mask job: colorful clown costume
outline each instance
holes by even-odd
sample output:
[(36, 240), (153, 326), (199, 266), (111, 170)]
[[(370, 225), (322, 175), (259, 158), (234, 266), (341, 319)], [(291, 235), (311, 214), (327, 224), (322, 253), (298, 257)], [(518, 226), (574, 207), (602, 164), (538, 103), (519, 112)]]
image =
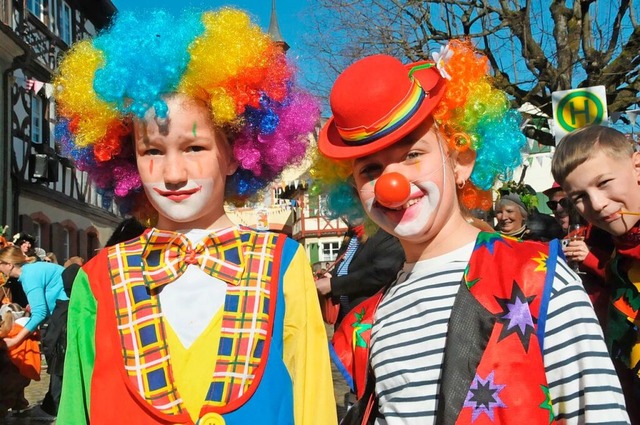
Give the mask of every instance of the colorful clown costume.
[[(394, 284), (381, 296), (373, 297), (354, 309), (341, 325), (333, 340), (333, 358), (341, 371), (351, 378), (360, 399), (352, 411), (373, 405), (367, 424), (385, 425), (436, 424), (536, 424), (629, 423), (620, 386), (607, 352), (599, 325), (585, 292), (576, 276), (558, 256), (559, 248), (556, 240), (549, 245), (521, 241), (493, 233), (481, 232), (475, 242), (439, 257), (407, 265)], [(575, 298), (567, 303), (567, 294)]]
[[(57, 424), (175, 424), (336, 424), (336, 414), (326, 340), (310, 268), (305, 252), (298, 244), (282, 235), (231, 227), (213, 232), (194, 230), (184, 234), (152, 229), (135, 239), (106, 249), (84, 266), (75, 282), (69, 313), (69, 345), (66, 358), (63, 393)], [(205, 308), (187, 300), (195, 298), (211, 300)]]

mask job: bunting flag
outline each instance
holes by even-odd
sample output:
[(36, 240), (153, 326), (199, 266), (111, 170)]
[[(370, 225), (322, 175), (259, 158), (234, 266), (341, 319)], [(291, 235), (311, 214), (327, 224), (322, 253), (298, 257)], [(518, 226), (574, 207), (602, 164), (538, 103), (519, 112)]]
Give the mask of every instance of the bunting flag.
[(630, 121), (632, 126), (635, 126), (636, 122), (636, 117), (637, 119), (638, 114), (640, 114), (640, 109), (637, 109), (633, 110), (629, 110), (625, 111), (625, 112), (628, 117)]
[(21, 79), (23, 78), (15, 78), (16, 83), (17, 81), (20, 86), (24, 87), (27, 92), (31, 91), (35, 94), (38, 94), (44, 86), (46, 98), (51, 98), (53, 91), (53, 85), (49, 83), (43, 82), (33, 78)]
[(46, 83), (37, 80), (33, 80), (33, 92), (36, 94), (38, 94), (45, 84)]
[(49, 83), (46, 83), (45, 86), (45, 95), (47, 99), (51, 98), (51, 97), (53, 93), (53, 85)]
[(36, 81), (37, 80), (31, 79), (27, 79), (25, 84), (25, 88), (27, 91), (31, 91), (33, 88)]

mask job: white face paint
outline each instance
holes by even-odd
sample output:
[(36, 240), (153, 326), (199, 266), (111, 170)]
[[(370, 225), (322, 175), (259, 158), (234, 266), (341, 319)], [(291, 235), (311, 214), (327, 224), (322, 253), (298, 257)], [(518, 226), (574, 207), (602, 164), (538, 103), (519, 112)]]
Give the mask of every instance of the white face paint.
[(151, 203), (157, 211), (161, 212), (163, 216), (174, 222), (182, 223), (194, 221), (201, 215), (201, 211), (206, 210), (214, 194), (214, 183), (213, 179), (197, 179), (195, 180), (189, 180), (185, 185), (179, 189), (168, 189), (163, 182), (155, 183), (145, 183), (144, 186), (145, 191)]
[[(433, 126), (426, 125), (417, 130), (413, 135), (386, 148), (365, 157), (355, 159), (353, 165), (353, 177), (362, 204), (370, 218), (386, 231), (398, 237), (407, 251), (414, 244), (419, 251), (426, 241), (433, 240), (451, 220), (459, 220), (461, 214), (458, 209), (453, 166), (447, 162), (449, 156), (445, 153), (444, 144)], [(410, 196), (405, 204), (397, 208), (387, 208), (376, 201), (374, 188), (378, 179), (382, 176), (392, 172), (401, 173), (411, 184)]]
[(392, 229), (392, 233), (401, 238), (409, 238), (413, 236), (418, 236), (424, 233), (430, 222), (432, 217), (438, 206), (441, 198), (441, 194), (438, 185), (431, 181), (424, 181), (411, 184), (411, 193), (410, 200), (403, 206), (396, 210), (391, 210), (377, 205), (373, 197), (363, 200), (365, 210), (372, 220), (385, 229)]
[(226, 178), (235, 172), (237, 165), (233, 157), (230, 146), (225, 136), (213, 126), (209, 109), (206, 105), (183, 95), (176, 95), (166, 99), (169, 110), (169, 117), (165, 127), (161, 126), (150, 112), (144, 121), (138, 120), (134, 121), (136, 158), (139, 173), (148, 199), (158, 213), (157, 227), (166, 230), (199, 229), (209, 229), (221, 220), (225, 221), (224, 202), (224, 193)]
[[(374, 222), (400, 240), (408, 261), (416, 261), (438, 252), (445, 253), (460, 246), (458, 242), (461, 226), (470, 226), (465, 220), (458, 205), (456, 178), (468, 177), (473, 163), (469, 157), (467, 162), (460, 162), (460, 157), (445, 151), (446, 142), (440, 136), (437, 129), (430, 121), (426, 122), (407, 137), (381, 150), (366, 156), (354, 159), (352, 169), (354, 182), (364, 209)], [(410, 195), (402, 206), (391, 208), (386, 207), (376, 200), (375, 186), (379, 178), (390, 173), (400, 173), (410, 182)], [(432, 241), (437, 241), (436, 248), (431, 247)]]

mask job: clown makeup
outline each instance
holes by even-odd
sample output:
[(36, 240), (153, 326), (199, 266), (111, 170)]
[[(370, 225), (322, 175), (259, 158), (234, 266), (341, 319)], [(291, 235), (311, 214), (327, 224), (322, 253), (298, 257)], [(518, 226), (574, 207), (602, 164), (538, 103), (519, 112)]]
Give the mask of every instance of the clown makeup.
[(438, 205), (441, 198), (441, 194), (437, 185), (430, 181), (411, 183), (412, 188), (410, 197), (406, 204), (396, 209), (393, 213), (388, 211), (385, 213), (382, 207), (378, 206), (374, 196), (364, 201), (365, 210), (372, 220), (384, 228), (393, 227), (393, 233), (401, 238), (408, 237), (418, 233), (421, 228), (427, 223)]
[[(219, 226), (218, 220), (225, 217), (223, 206), (226, 177), (234, 173), (237, 167), (226, 137), (211, 124), (210, 111), (206, 106), (183, 95), (175, 95), (168, 99), (169, 117), (166, 128), (162, 128), (151, 116), (145, 118), (146, 126), (141, 122), (135, 122), (135, 145), (137, 165), (147, 198), (158, 212), (159, 217), (157, 227), (168, 230), (179, 230), (193, 228), (205, 229)], [(201, 129), (194, 135), (196, 126)]]
[(197, 179), (189, 180), (184, 186), (177, 190), (172, 188), (164, 183), (144, 183), (144, 189), (150, 201), (158, 211), (162, 211), (173, 220), (177, 222), (182, 222), (187, 221), (194, 211), (200, 210), (206, 207), (206, 200), (211, 199), (214, 192), (214, 183), (212, 179)]
[[(354, 180), (359, 191), (359, 196), (368, 215), (380, 226), (401, 239), (411, 239), (422, 235), (430, 230), (447, 190), (447, 156), (438, 132), (433, 125), (427, 131), (423, 130), (421, 135), (410, 137), (368, 157), (360, 158), (354, 161)], [(381, 176), (391, 172), (399, 173), (408, 178), (411, 187), (409, 196), (403, 205), (393, 208), (386, 207), (377, 202), (374, 186)]]

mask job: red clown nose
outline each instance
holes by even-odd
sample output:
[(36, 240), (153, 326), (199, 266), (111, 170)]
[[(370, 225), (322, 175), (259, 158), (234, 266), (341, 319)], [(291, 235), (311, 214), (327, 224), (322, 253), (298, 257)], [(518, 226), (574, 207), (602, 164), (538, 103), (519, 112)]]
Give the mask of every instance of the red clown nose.
[(383, 175), (376, 181), (374, 189), (375, 197), (378, 203), (388, 208), (397, 208), (405, 204), (408, 200), (411, 193), (410, 183), (404, 175), (396, 172), (392, 172)]

